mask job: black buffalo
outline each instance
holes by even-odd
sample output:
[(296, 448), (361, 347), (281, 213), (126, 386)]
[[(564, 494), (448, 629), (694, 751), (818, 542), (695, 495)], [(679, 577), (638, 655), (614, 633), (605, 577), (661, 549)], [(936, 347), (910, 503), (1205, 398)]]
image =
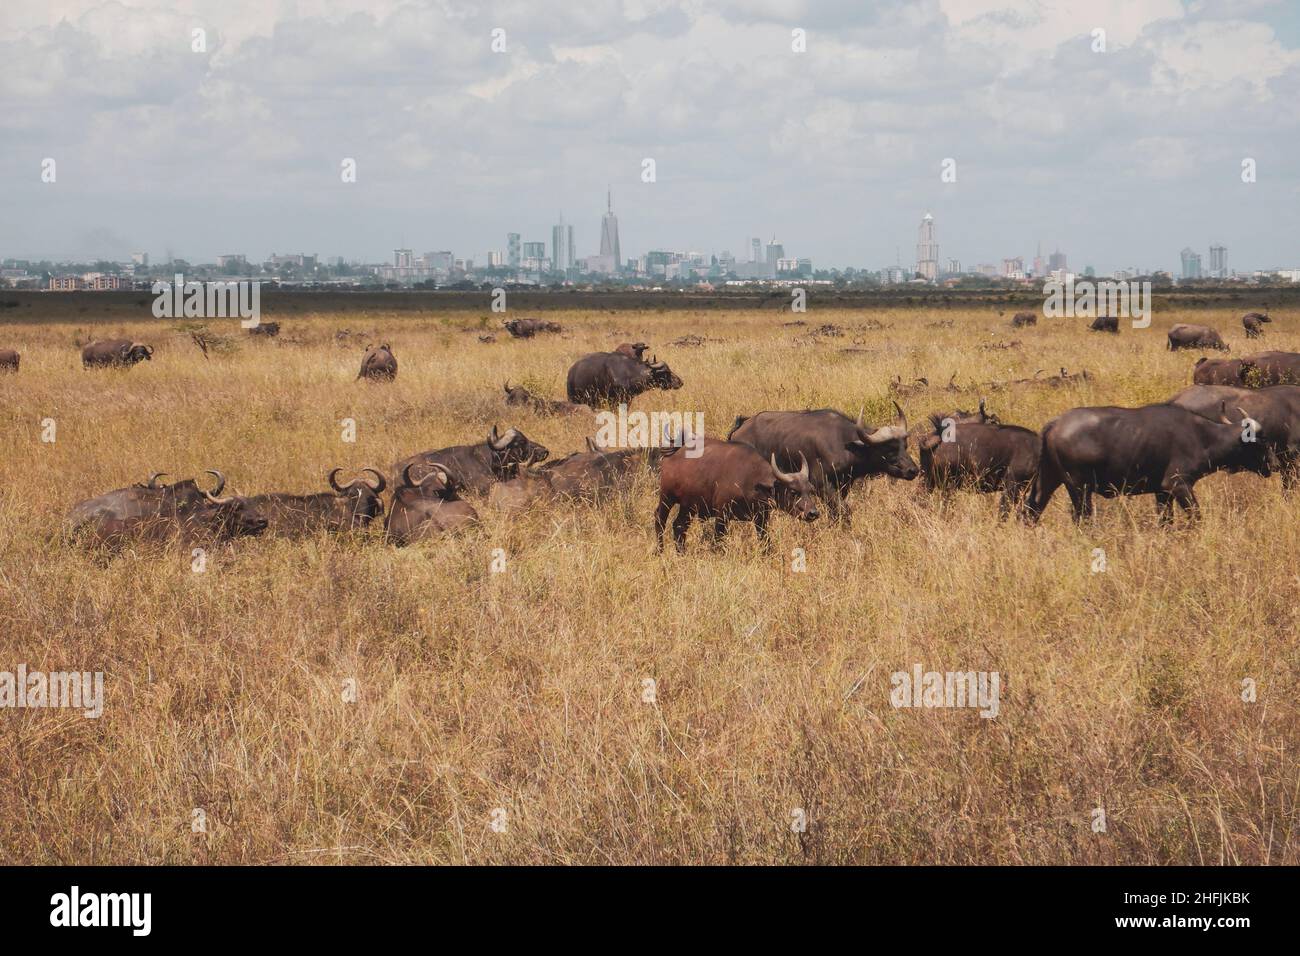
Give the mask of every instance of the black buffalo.
[(450, 474), (457, 488), (475, 494), (487, 494), (493, 483), (514, 478), (521, 464), (543, 462), (550, 454), (546, 447), (531, 441), (519, 430), (512, 428), (500, 435), (495, 424), (486, 440), (477, 444), (462, 445), (422, 452), (404, 459), (393, 466), (392, 473), (399, 481), (408, 465), (418, 465), (424, 468), (437, 463)]
[(1241, 320), (1244, 329), (1246, 333), (1247, 338), (1251, 339), (1260, 337), (1263, 333), (1262, 324), (1272, 322), (1272, 320), (1267, 314), (1258, 312), (1251, 312), (1244, 315)]
[(358, 379), (364, 378), (372, 381), (381, 380), (391, 381), (395, 379), (397, 372), (397, 361), (391, 350), (389, 345), (385, 343), (379, 346), (367, 348), (362, 361)]
[(93, 342), (85, 346), (82, 351), (83, 367), (89, 368), (102, 367), (131, 367), (141, 361), (151, 360), (154, 350), (151, 346), (125, 339), (112, 339)]
[(532, 318), (506, 320), (503, 325), (512, 337), (521, 338), (530, 338), (540, 333), (558, 333), (562, 331), (562, 326), (555, 322)]
[(1089, 326), (1090, 331), (1096, 331), (1114, 333), (1119, 333), (1119, 321), (1117, 316), (1097, 316)]
[(373, 479), (358, 477), (343, 485), (338, 484), (337, 475), (343, 469), (335, 468), (326, 477), (333, 491), (307, 495), (277, 493), (249, 496), (246, 500), (256, 512), (268, 521), (268, 533), (285, 536), (307, 535), (320, 531), (335, 533), (364, 528), (385, 512), (381, 495), (387, 483), (383, 475), (371, 467), (362, 470), (371, 474)]
[(462, 528), (478, 520), (478, 514), (471, 505), (459, 498), (456, 482), (447, 470), (434, 464), (417, 481), (412, 474), (419, 466), (408, 465), (403, 468), (398, 479), (385, 525), (386, 538), (398, 546), (404, 546)]
[(567, 375), (567, 396), (570, 402), (585, 404), (594, 407), (612, 407), (622, 403), (628, 403), (642, 392), (653, 389), (675, 390), (682, 387), (683, 381), (671, 371), (666, 363), (654, 359), (647, 363), (616, 352), (588, 354), (574, 363)]
[(1199, 510), (1192, 488), (1200, 478), (1217, 471), (1249, 471), (1266, 477), (1271, 473), (1273, 454), (1258, 424), (1242, 414), (1237, 424), (1227, 418), (1224, 404), (1216, 421), (1175, 404), (1156, 404), (1137, 408), (1093, 407), (1071, 409), (1044, 426), (1037, 487), (1030, 510), (1035, 517), (1042, 512), (1056, 489), (1064, 483), (1070, 496), (1075, 521), (1091, 515), (1093, 492), (1108, 498), (1123, 495), (1155, 494), (1162, 523), (1171, 520), (1174, 501), (1195, 518)]
[(1018, 328), (1037, 325), (1037, 315), (1031, 312), (1019, 312), (1014, 315), (1011, 322), (1012, 328)]
[(1036, 432), (1022, 427), (991, 422), (986, 415), (981, 402), (981, 418), (931, 415), (932, 432), (919, 441), (920, 468), (928, 489), (944, 491), (953, 488), (967, 488), (982, 492), (1000, 492), (999, 513), (1004, 519), (1014, 506), (1024, 516), (1040, 458), (1041, 440)]
[(1275, 455), (1285, 489), (1292, 489), (1300, 479), (1300, 387), (1289, 385), (1267, 386), (1259, 389), (1214, 385), (1193, 385), (1182, 390), (1170, 399), (1171, 403), (1217, 421), (1222, 408), (1238, 409), (1261, 425), (1261, 440), (1267, 443)]
[(1180, 323), (1171, 327), (1167, 335), (1167, 348), (1171, 351), (1195, 348), (1229, 351), (1228, 347), (1215, 329), (1205, 326)]
[(11, 349), (0, 349), (0, 372), (18, 372), (20, 363), (20, 353)]
[(751, 417), (738, 417), (727, 438), (751, 445), (764, 457), (775, 455), (778, 466), (788, 471), (797, 471), (803, 459), (810, 465), (810, 480), (827, 507), (829, 517), (838, 522), (849, 521), (849, 509), (845, 500), (855, 481), (881, 474), (910, 481), (918, 476), (919, 468), (908, 453), (906, 416), (895, 402), (900, 424), (872, 429), (865, 426), (861, 414), (856, 422), (833, 408), (810, 411), (763, 411)]

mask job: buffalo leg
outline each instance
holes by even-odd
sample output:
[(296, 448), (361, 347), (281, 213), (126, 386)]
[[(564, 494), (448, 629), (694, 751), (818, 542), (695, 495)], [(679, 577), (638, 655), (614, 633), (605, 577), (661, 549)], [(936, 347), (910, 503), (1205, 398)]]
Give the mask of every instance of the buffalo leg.
[(761, 510), (754, 514), (753, 520), (758, 538), (762, 543), (766, 551), (770, 551), (772, 547), (772, 543), (768, 533), (768, 521), (770, 516), (768, 510)]
[(662, 551), (664, 532), (668, 517), (675, 503), (673, 499), (666, 495), (661, 495), (655, 515), (655, 527), (656, 551)]
[(672, 528), (675, 544), (679, 553), (685, 551), (685, 539), (687, 530), (691, 520), (691, 512), (685, 506), (681, 506), (674, 520)]
[(1193, 521), (1197, 520), (1200, 516), (1199, 505), (1190, 486), (1180, 482), (1170, 490), (1174, 499)]
[(728, 526), (726, 516), (715, 516), (713, 524), (713, 537), (712, 544), (715, 549), (721, 547), (724, 542)]
[(1169, 524), (1173, 518), (1173, 496), (1171, 492), (1161, 490), (1156, 493), (1156, 507), (1160, 525)]
[(1076, 487), (1067, 483), (1066, 488), (1071, 500), (1073, 519), (1077, 524), (1085, 518), (1091, 516), (1092, 512), (1091, 491), (1086, 486)]

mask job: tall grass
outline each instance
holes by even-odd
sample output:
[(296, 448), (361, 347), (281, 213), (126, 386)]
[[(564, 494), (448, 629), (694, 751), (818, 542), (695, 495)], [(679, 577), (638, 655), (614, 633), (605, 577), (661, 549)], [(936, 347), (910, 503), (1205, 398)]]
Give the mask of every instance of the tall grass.
[[(328, 468), (387, 465), (414, 451), (481, 439), (495, 422), (515, 425), (557, 454), (582, 448), (591, 418), (544, 418), (502, 405), (504, 378), (560, 399), (568, 365), (583, 353), (642, 339), (687, 382), (680, 392), (647, 394), (633, 408), (702, 410), (709, 434), (724, 434), (737, 413), (828, 405), (881, 420), (891, 412), (887, 381), (926, 376), (934, 388), (903, 403), (912, 421), (986, 398), (1003, 420), (1036, 427), (1069, 406), (1160, 401), (1188, 382), (1194, 354), (1165, 352), (1163, 330), (1176, 321), (1207, 321), (1246, 352), (1235, 314), (1159, 315), (1150, 330), (1097, 336), (1075, 319), (1012, 331), (1008, 313), (860, 313), (564, 313), (564, 335), (480, 343), (481, 318), (337, 313), (287, 321), (279, 343), (248, 339), (231, 321), (207, 359), (170, 324), (0, 326), (0, 344), (23, 351), (22, 373), (0, 378), (0, 668), (105, 671), (105, 711), (97, 721), (73, 711), (0, 709), (0, 863), (770, 863), (1297, 863), (1300, 520), (1276, 479), (1215, 475), (1198, 485), (1204, 520), (1158, 528), (1152, 498), (1100, 502), (1094, 522), (1075, 529), (1062, 497), (1035, 528), (997, 521), (994, 496), (929, 497), (918, 484), (876, 480), (855, 490), (850, 531), (776, 519), (771, 553), (740, 529), (716, 552), (692, 532), (686, 556), (652, 553), (653, 479), (602, 508), (547, 506), (507, 520), (480, 503), (481, 527), (437, 543), (398, 551), (371, 537), (241, 541), (214, 552), (200, 574), (187, 551), (157, 548), (102, 561), (50, 534), (73, 502), (164, 470), (179, 478), (220, 467), (236, 493), (323, 490)], [(1001, 713), (988, 721), (972, 710), (896, 710), (889, 705), (890, 674), (912, 668), (1000, 672)], [(128, 372), (83, 372), (75, 343), (117, 332), (156, 344), (155, 359)], [(391, 343), (401, 367), (393, 385), (355, 382), (363, 340), (339, 348), (333, 333), (343, 326)], [(1091, 375), (1076, 386), (989, 385), (1063, 367)], [(1260, 347), (1300, 348), (1285, 316)], [(825, 322), (843, 327), (841, 337), (808, 335)], [(706, 336), (700, 347), (668, 344), (686, 333)], [(343, 419), (356, 420), (356, 443), (342, 442)], [(57, 440), (42, 443), (42, 420), (54, 419)], [(807, 571), (791, 570), (794, 548), (806, 551)], [(1258, 700), (1242, 701), (1244, 678), (1256, 681)], [(1095, 548), (1105, 549), (1107, 571), (1093, 574)], [(507, 569), (489, 571), (498, 547)]]

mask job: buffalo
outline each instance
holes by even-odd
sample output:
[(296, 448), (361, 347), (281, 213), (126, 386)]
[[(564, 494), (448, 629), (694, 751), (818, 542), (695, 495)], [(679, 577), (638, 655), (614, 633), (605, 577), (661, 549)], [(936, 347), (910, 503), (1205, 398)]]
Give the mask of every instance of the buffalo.
[(552, 492), (559, 497), (592, 500), (627, 488), (638, 473), (655, 470), (668, 449), (660, 447), (615, 450), (602, 448), (588, 438), (586, 452), (576, 453), (544, 464), (539, 471), (549, 480)]
[(589, 406), (565, 401), (547, 399), (534, 395), (522, 386), (511, 386), (507, 379), (503, 384), (506, 405), (531, 407), (538, 415), (573, 414), (592, 411)]
[(1018, 312), (1013, 317), (1011, 322), (1012, 328), (1018, 328), (1037, 325), (1037, 317), (1035, 313), (1029, 312)]
[(540, 333), (558, 333), (562, 331), (562, 327), (559, 323), (532, 318), (506, 320), (503, 324), (511, 336), (517, 338), (530, 338)]
[(1231, 360), (1199, 358), (1194, 370), (1193, 379), (1194, 384), (1256, 387), (1283, 384), (1300, 384), (1300, 353), (1280, 351), (1266, 351)]
[(1236, 408), (1260, 424), (1262, 432), (1260, 439), (1268, 444), (1275, 455), (1285, 489), (1292, 489), (1300, 479), (1300, 387), (1289, 385), (1276, 385), (1256, 389), (1216, 385), (1192, 385), (1178, 392), (1169, 402), (1204, 416), (1217, 420), (1221, 407)]
[(227, 481), (220, 471), (210, 470), (217, 483), (211, 492), (199, 488), (195, 480), (188, 479), (168, 485), (157, 482), (165, 473), (153, 473), (147, 482), (115, 490), (77, 504), (69, 511), (67, 526), (72, 538), (86, 544), (115, 548), (131, 541), (161, 541), (178, 540), (188, 543), (222, 541), (242, 536), (261, 534), (268, 522), (246, 499), (235, 496), (220, 497)]
[(1230, 350), (1216, 330), (1205, 326), (1180, 323), (1171, 327), (1167, 335), (1167, 348), (1171, 351), (1194, 348), (1211, 349), (1226, 351)]
[(667, 364), (654, 358), (647, 363), (616, 352), (587, 354), (572, 365), (567, 375), (567, 396), (570, 402), (585, 404), (594, 407), (613, 407), (622, 403), (628, 403), (642, 392), (653, 389), (675, 390), (682, 387), (683, 381), (671, 371)]
[(919, 441), (920, 468), (928, 489), (968, 488), (982, 492), (1001, 492), (999, 515), (1006, 518), (1013, 507), (1025, 516), (1028, 495), (1037, 471), (1041, 449), (1040, 437), (1030, 429), (990, 421), (981, 402), (979, 418), (968, 413), (960, 417), (931, 415), (932, 432)]
[(0, 349), (0, 372), (16, 372), (19, 370), (20, 358), (20, 353), (11, 349)]
[(487, 494), (494, 482), (511, 480), (515, 476), (521, 464), (544, 461), (550, 454), (546, 447), (531, 441), (519, 430), (512, 428), (500, 435), (496, 425), (483, 443), (455, 446), (418, 453), (395, 464), (392, 470), (395, 477), (400, 479), (409, 465), (427, 466), (437, 464), (451, 475), (457, 489), (476, 494)]
[(1247, 339), (1259, 338), (1263, 334), (1262, 324), (1273, 322), (1267, 314), (1258, 312), (1250, 312), (1242, 316), (1241, 322), (1246, 333)]
[(1032, 518), (1041, 514), (1057, 488), (1064, 484), (1070, 497), (1075, 522), (1093, 514), (1092, 493), (1107, 497), (1154, 494), (1162, 524), (1171, 520), (1175, 501), (1194, 519), (1199, 513), (1192, 486), (1201, 478), (1216, 471), (1249, 471), (1267, 477), (1272, 471), (1273, 452), (1258, 423), (1242, 412), (1238, 423), (1228, 420), (1224, 403), (1215, 421), (1174, 404), (1155, 404), (1137, 408), (1097, 407), (1075, 408), (1048, 422), (1043, 431), (1037, 486), (1030, 509)]
[(246, 499), (249, 505), (268, 521), (268, 533), (290, 537), (311, 534), (319, 530), (335, 533), (364, 528), (385, 512), (381, 496), (387, 483), (383, 475), (371, 467), (365, 469), (374, 479), (358, 477), (343, 485), (338, 484), (337, 475), (343, 469), (335, 468), (326, 477), (333, 491), (307, 495), (276, 493), (251, 496)]
[(751, 417), (738, 416), (727, 439), (749, 444), (765, 457), (774, 455), (779, 467), (794, 471), (804, 459), (810, 464), (810, 479), (819, 496), (826, 504), (829, 517), (838, 523), (846, 523), (851, 519), (846, 499), (856, 480), (882, 474), (905, 480), (915, 480), (920, 470), (907, 452), (907, 423), (901, 408), (894, 402), (901, 424), (872, 429), (865, 426), (861, 414), (856, 422), (833, 408), (808, 411), (763, 411)]
[(643, 354), (648, 350), (649, 346), (645, 343), (641, 342), (635, 343), (622, 343), (615, 348), (614, 352), (634, 359), (638, 361), (643, 361)]
[(1088, 328), (1092, 331), (1106, 332), (1118, 334), (1119, 330), (1119, 322), (1117, 316), (1098, 316), (1093, 321)]
[(535, 503), (547, 501), (555, 496), (549, 474), (527, 467), (519, 470), (515, 477), (507, 481), (493, 484), (488, 495), (488, 504), (501, 511), (508, 512), (522, 511)]
[(452, 474), (438, 464), (432, 464), (425, 475), (417, 481), (412, 476), (412, 470), (417, 465), (409, 464), (402, 469), (394, 491), (389, 512), (385, 522), (385, 534), (389, 541), (399, 546), (404, 546), (462, 528), (478, 520), (476, 509), (458, 496), (459, 488)]
[(775, 456), (766, 459), (747, 443), (703, 438), (701, 454), (693, 458), (679, 448), (664, 456), (661, 464), (660, 493), (655, 515), (656, 550), (662, 550), (665, 526), (674, 506), (678, 509), (672, 525), (673, 536), (678, 551), (684, 551), (686, 532), (692, 517), (705, 521), (712, 520), (714, 544), (720, 543), (726, 533), (728, 520), (752, 521), (760, 539), (766, 543), (768, 522), (773, 508), (778, 508), (804, 521), (813, 521), (819, 516), (815, 491), (809, 479), (809, 463), (802, 457), (799, 471), (786, 474), (777, 465)]
[(84, 368), (105, 367), (131, 367), (141, 361), (151, 360), (154, 350), (152, 346), (125, 339), (113, 339), (93, 342), (85, 346), (81, 352)]
[(281, 328), (278, 322), (260, 322), (248, 329), (248, 333), (253, 336), (277, 337)]
[(376, 347), (368, 347), (362, 361), (358, 379), (364, 378), (371, 381), (383, 380), (390, 381), (395, 379), (397, 372), (397, 361), (391, 350), (389, 345), (386, 343)]

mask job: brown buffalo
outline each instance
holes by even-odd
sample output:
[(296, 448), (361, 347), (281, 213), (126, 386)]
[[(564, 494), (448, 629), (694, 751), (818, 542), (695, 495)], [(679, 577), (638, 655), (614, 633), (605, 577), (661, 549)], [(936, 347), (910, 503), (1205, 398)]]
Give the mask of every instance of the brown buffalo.
[(1037, 317), (1035, 313), (1029, 312), (1018, 312), (1013, 317), (1011, 322), (1012, 328), (1018, 328), (1037, 325)]
[(1119, 331), (1119, 322), (1117, 316), (1097, 316), (1089, 326), (1090, 331), (1096, 331), (1113, 333), (1117, 334)]
[(1229, 349), (1217, 331), (1207, 326), (1180, 323), (1171, 327), (1167, 335), (1167, 348), (1171, 351), (1194, 348), (1209, 349), (1228, 351)]
[(247, 330), (250, 335), (254, 336), (277, 337), (281, 328), (278, 322), (260, 322), (256, 325), (251, 327)]
[(436, 464), (429, 466), (427, 473), (416, 482), (411, 473), (417, 465), (406, 465), (400, 475), (385, 524), (385, 534), (390, 541), (398, 546), (404, 546), (460, 529), (478, 520), (477, 512), (469, 503), (460, 499), (456, 480), (447, 470)]
[(492, 485), (488, 495), (489, 505), (503, 512), (518, 512), (526, 509), (534, 504), (551, 500), (555, 495), (549, 475), (545, 472), (529, 468), (523, 468), (510, 480)]
[(932, 431), (919, 442), (919, 454), (921, 471), (928, 489), (942, 491), (952, 488), (966, 488), (982, 492), (1001, 492), (999, 516), (1005, 518), (1013, 507), (1025, 515), (1027, 498), (1037, 471), (1041, 447), (1039, 436), (1029, 429), (989, 421), (981, 402), (980, 416), (930, 416)]
[(666, 364), (654, 358), (648, 363), (614, 352), (589, 354), (576, 361), (568, 372), (566, 385), (569, 402), (588, 404), (593, 407), (613, 407), (622, 403), (629, 403), (642, 392), (653, 389), (675, 390), (682, 388), (683, 382)]
[(400, 479), (408, 465), (428, 466), (436, 463), (450, 473), (458, 489), (475, 494), (487, 494), (493, 483), (514, 478), (521, 464), (544, 461), (550, 455), (547, 448), (530, 440), (519, 429), (511, 428), (501, 435), (495, 424), (486, 440), (478, 444), (454, 446), (418, 453), (395, 464), (391, 470), (396, 479)]
[(1244, 315), (1241, 320), (1244, 329), (1248, 339), (1259, 338), (1263, 334), (1262, 324), (1273, 322), (1267, 314), (1258, 312), (1251, 312)]
[(644, 352), (648, 350), (649, 346), (645, 343), (641, 342), (635, 343), (622, 343), (615, 348), (614, 352), (624, 355), (637, 361), (644, 361), (643, 356)]
[(1300, 386), (1276, 385), (1259, 388), (1246, 388), (1218, 385), (1193, 385), (1182, 390), (1169, 400), (1171, 404), (1186, 408), (1200, 415), (1217, 421), (1220, 412), (1224, 407), (1240, 411), (1259, 423), (1262, 433), (1257, 439), (1271, 445), (1282, 477), (1283, 489), (1291, 490), (1300, 480)]
[(372, 468), (362, 469), (372, 475), (373, 479), (358, 477), (343, 485), (338, 484), (337, 475), (343, 469), (335, 468), (326, 477), (333, 491), (307, 495), (276, 493), (250, 496), (245, 500), (256, 512), (268, 521), (268, 533), (289, 537), (309, 535), (319, 531), (334, 533), (363, 529), (385, 512), (381, 496), (387, 483), (382, 474)]
[(506, 405), (531, 407), (538, 415), (574, 414), (593, 411), (589, 406), (565, 401), (547, 399), (534, 395), (522, 386), (511, 386), (507, 379), (503, 384)]
[(16, 372), (19, 370), (20, 358), (20, 353), (11, 349), (0, 349), (0, 372)]
[(676, 549), (684, 551), (686, 531), (692, 518), (713, 522), (714, 544), (722, 542), (729, 520), (752, 521), (760, 539), (766, 542), (771, 510), (778, 508), (805, 521), (815, 520), (819, 515), (816, 493), (809, 479), (809, 463), (803, 458), (799, 472), (786, 473), (777, 468), (775, 455), (766, 460), (751, 446), (741, 442), (704, 439), (702, 450), (696, 458), (679, 448), (664, 456), (661, 463), (659, 502), (655, 514), (656, 550), (662, 550), (665, 526), (674, 507), (678, 509), (672, 528)]
[(1280, 351), (1267, 351), (1244, 356), (1238, 359), (1199, 359), (1194, 369), (1193, 380), (1196, 385), (1224, 385), (1246, 387), (1262, 387), (1281, 384), (1300, 384), (1300, 353)]
[(517, 338), (530, 338), (540, 333), (558, 333), (562, 331), (562, 327), (559, 323), (532, 318), (506, 320), (503, 324), (511, 336)]
[(374, 347), (368, 347), (362, 361), (358, 379), (364, 378), (371, 381), (385, 380), (390, 381), (395, 379), (397, 372), (397, 361), (387, 343)]
[(72, 538), (83, 544), (116, 548), (135, 541), (179, 541), (187, 545), (223, 541), (242, 536), (260, 534), (268, 523), (245, 499), (236, 496), (220, 497), (227, 481), (220, 471), (209, 470), (217, 484), (211, 492), (200, 489), (193, 478), (167, 485), (157, 483), (165, 473), (154, 473), (146, 483), (115, 490), (77, 504), (69, 512), (67, 526)]
[(151, 360), (154, 350), (151, 346), (125, 339), (115, 339), (92, 342), (82, 349), (82, 360), (84, 368), (111, 367), (130, 367), (141, 361)]

